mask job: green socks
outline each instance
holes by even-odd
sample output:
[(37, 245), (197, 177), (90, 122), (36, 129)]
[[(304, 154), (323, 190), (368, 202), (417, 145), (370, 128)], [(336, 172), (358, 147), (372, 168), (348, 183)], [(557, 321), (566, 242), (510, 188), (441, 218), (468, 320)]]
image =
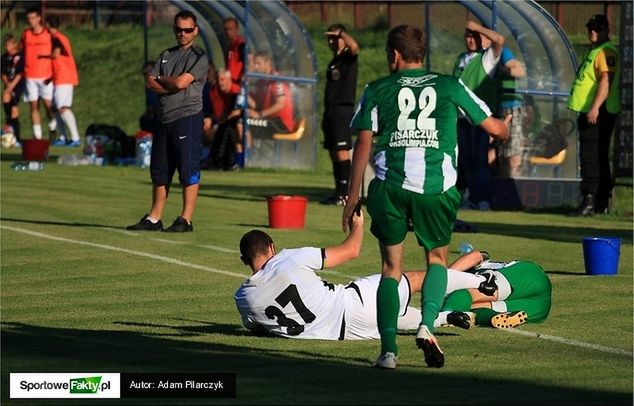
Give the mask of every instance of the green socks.
[(430, 264), (423, 282), (422, 289), (422, 324), (428, 327), (430, 331), (434, 331), (434, 322), (437, 317), (444, 300), (447, 284), (447, 271), (444, 266), (437, 264)]
[(472, 311), (476, 314), (476, 325), (481, 326), (491, 326), (491, 320), (495, 315), (500, 314), (492, 309), (484, 308), (479, 308)]
[(377, 322), (379, 331), (381, 338), (381, 353), (390, 352), (397, 354), (397, 348), (396, 339), (398, 314), (400, 306), (398, 290), (398, 286), (399, 282), (395, 279), (391, 278), (381, 278), (377, 292)]

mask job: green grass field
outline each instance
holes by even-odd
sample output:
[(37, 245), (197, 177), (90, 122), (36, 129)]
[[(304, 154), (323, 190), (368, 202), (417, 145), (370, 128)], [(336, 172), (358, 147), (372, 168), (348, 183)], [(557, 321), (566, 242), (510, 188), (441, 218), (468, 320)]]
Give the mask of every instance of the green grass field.
[[(10, 372), (229, 372), (237, 375), (237, 399), (192, 400), (187, 402), (203, 404), (507, 404), (632, 405), (633, 317), (632, 178), (619, 181), (616, 213), (592, 218), (567, 218), (560, 209), (525, 212), (461, 212), (459, 218), (479, 227), (478, 234), (453, 234), (452, 251), (464, 240), (491, 252), (495, 260), (530, 259), (544, 266), (553, 282), (553, 310), (544, 324), (520, 326), (518, 334), (483, 328), (472, 330), (440, 329), (438, 335), (448, 360), (442, 370), (427, 369), (410, 333), (399, 335), (400, 360), (396, 371), (379, 371), (368, 367), (380, 350), (378, 341), (356, 342), (299, 341), (252, 337), (242, 328), (233, 300), (234, 291), (249, 274), (238, 258), (237, 245), (243, 232), (261, 227), (271, 233), (279, 248), (311, 245), (320, 247), (338, 244), (345, 236), (340, 230), (340, 209), (316, 204), (333, 188), (328, 154), (319, 148), (315, 172), (260, 171), (204, 172), (194, 223), (195, 232), (185, 235), (131, 233), (123, 229), (150, 209), (149, 171), (130, 167), (68, 167), (55, 164), (57, 154), (78, 153), (80, 149), (54, 149), (42, 172), (14, 172), (10, 163), (20, 159), (19, 150), (2, 150), (0, 165), (0, 218), (1, 404), (34, 404), (9, 399), (8, 382)], [(139, 70), (143, 60), (141, 28), (124, 26), (95, 31), (77, 28), (66, 30), (74, 45), (81, 77), (73, 106), (81, 131), (94, 122), (116, 124), (132, 135), (143, 107), (143, 85)], [(581, 240), (585, 236), (615, 236), (623, 238), (618, 276), (585, 276)], [(279, 193), (304, 195), (310, 198), (304, 230), (269, 230), (265, 196)], [(362, 48), (358, 87), (386, 72), (383, 53), (385, 31), (357, 33)], [(322, 276), (332, 282), (344, 284), (355, 277), (379, 272), (378, 248), (367, 221), (363, 252), (358, 260)], [(330, 56), (319, 28), (311, 28), (321, 76)], [(405, 266), (420, 269), (423, 257), (412, 238), (407, 239)], [(163, 220), (169, 224), (180, 212), (180, 191), (174, 189)], [(23, 138), (30, 138), (27, 109), (22, 105)], [(145, 399), (135, 404), (175, 402)], [(323, 95), (322, 79), (317, 94)]]
[[(553, 309), (546, 323), (518, 327), (527, 336), (482, 327), (471, 331), (443, 328), (437, 333), (448, 361), (440, 371), (426, 368), (411, 334), (399, 334), (400, 360), (396, 371), (381, 371), (368, 367), (379, 351), (378, 341), (354, 342), (307, 341), (252, 337), (242, 328), (232, 295), (249, 273), (237, 256), (239, 236), (253, 228), (264, 228), (275, 238), (278, 248), (307, 245), (326, 246), (337, 244), (345, 237), (339, 228), (341, 209), (316, 204), (331, 186), (328, 174), (253, 171), (204, 173), (193, 233), (185, 235), (131, 232), (123, 230), (148, 210), (150, 186), (148, 171), (130, 167), (65, 167), (49, 161), (42, 172), (15, 172), (8, 167), (17, 156), (3, 153), (1, 165), (1, 286), (2, 404), (26, 404), (8, 399), (9, 372), (229, 372), (237, 375), (237, 399), (189, 400), (201, 404), (562, 404), (629, 405), (632, 401), (632, 218), (601, 216), (593, 218), (566, 218), (557, 213), (487, 212), (461, 212), (459, 217), (479, 227), (477, 234), (453, 234), (452, 251), (463, 240), (490, 251), (496, 260), (529, 259), (544, 265), (553, 283)], [(582, 236), (617, 236), (623, 238), (618, 276), (585, 276), (581, 243)], [(269, 229), (265, 196), (280, 193), (302, 194), (310, 198), (304, 230)], [(379, 272), (378, 249), (367, 220), (364, 246), (360, 259), (322, 276), (332, 282), (344, 283), (357, 276)], [(407, 241), (405, 263), (408, 268), (421, 267), (422, 256), (411, 236)], [(180, 213), (180, 190), (174, 190), (164, 216), (168, 223)], [(174, 403), (163, 398), (150, 403)], [(53, 155), (68, 151), (52, 149)]]

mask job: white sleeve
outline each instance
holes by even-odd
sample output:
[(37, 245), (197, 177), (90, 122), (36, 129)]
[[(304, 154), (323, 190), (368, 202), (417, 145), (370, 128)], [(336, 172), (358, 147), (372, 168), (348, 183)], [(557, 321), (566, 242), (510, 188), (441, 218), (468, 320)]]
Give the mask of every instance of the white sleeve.
[(497, 66), (500, 60), (500, 55), (502, 54), (496, 56), (493, 47), (488, 47), (485, 51), (482, 57), (483, 68), (487, 74), (490, 78), (494, 78), (496, 71)]
[(285, 249), (280, 252), (291, 258), (295, 262), (301, 265), (300, 269), (307, 268), (314, 270), (319, 270), (323, 269), (324, 263), (324, 256), (325, 254), (323, 249), (312, 247), (302, 247), (304, 248), (290, 249)]
[(257, 323), (253, 317), (252, 317), (250, 308), (246, 299), (245, 288), (244, 283), (236, 292), (234, 296), (235, 301), (237, 309), (240, 313), (242, 324), (248, 329), (252, 329), (257, 326)]

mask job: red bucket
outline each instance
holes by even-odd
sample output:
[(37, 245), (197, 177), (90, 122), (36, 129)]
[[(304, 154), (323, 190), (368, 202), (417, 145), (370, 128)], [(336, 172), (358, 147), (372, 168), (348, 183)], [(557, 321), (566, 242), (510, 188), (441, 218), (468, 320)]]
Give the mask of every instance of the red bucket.
[(22, 159), (25, 161), (46, 161), (48, 158), (49, 141), (42, 139), (30, 139), (21, 141), (22, 147)]
[(267, 197), (269, 224), (269, 228), (284, 228), (297, 229), (304, 228), (306, 210), (308, 199), (302, 196), (275, 195)]

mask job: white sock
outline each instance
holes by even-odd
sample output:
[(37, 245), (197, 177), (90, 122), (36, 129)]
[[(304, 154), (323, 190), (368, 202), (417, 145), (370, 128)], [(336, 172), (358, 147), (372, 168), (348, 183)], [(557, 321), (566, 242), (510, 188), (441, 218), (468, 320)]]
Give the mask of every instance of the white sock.
[(69, 109), (66, 109), (61, 115), (63, 121), (66, 125), (71, 133), (71, 137), (73, 141), (79, 141), (80, 138), (75, 117), (73, 112)]
[(48, 127), (50, 131), (55, 131), (57, 128), (57, 120), (54, 118), (52, 118), (48, 123)]
[(42, 137), (42, 129), (41, 124), (33, 124), (32, 128), (33, 130), (33, 135), (35, 139), (41, 139)]
[(481, 282), (486, 280), (485, 276), (475, 275), (468, 272), (461, 272), (450, 269), (447, 269), (447, 288), (446, 295), (456, 290), (470, 288), (478, 288)]
[(434, 327), (436, 328), (448, 324), (447, 319), (447, 315), (452, 312), (448, 311), (442, 311), (438, 313), (438, 316), (434, 322)]
[(149, 220), (152, 224), (156, 224), (159, 220), (160, 219), (155, 219), (149, 216), (148, 215), (147, 220)]

